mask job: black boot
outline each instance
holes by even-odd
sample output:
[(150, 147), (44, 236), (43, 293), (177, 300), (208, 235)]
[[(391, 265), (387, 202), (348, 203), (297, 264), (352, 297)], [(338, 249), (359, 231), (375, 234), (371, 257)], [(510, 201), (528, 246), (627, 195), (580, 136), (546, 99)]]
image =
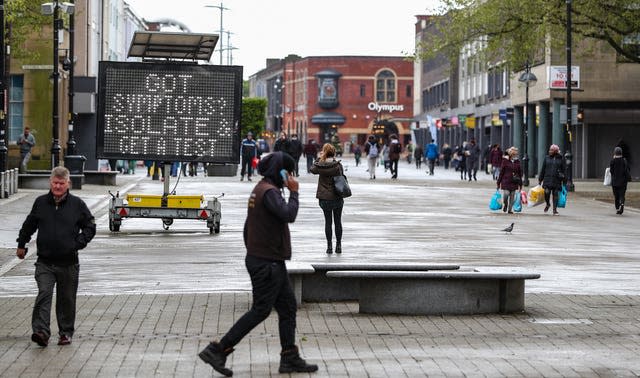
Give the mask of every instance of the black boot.
[(336, 244), (335, 251), (336, 254), (341, 254), (342, 250), (341, 249), (341, 242), (337, 242)]
[(333, 252), (332, 245), (330, 241), (327, 242), (327, 246), (326, 253), (328, 254), (332, 254)]
[(232, 348), (223, 349), (220, 344), (216, 342), (212, 342), (204, 349), (199, 353), (199, 357), (205, 362), (211, 365), (216, 371), (225, 376), (230, 377), (233, 375), (233, 371), (225, 367), (226, 360), (228, 355), (233, 352), (234, 349)]
[(279, 373), (306, 372), (314, 372), (318, 370), (318, 366), (314, 364), (308, 364), (305, 360), (300, 357), (297, 346), (293, 348), (281, 352), (281, 358), (279, 370)]

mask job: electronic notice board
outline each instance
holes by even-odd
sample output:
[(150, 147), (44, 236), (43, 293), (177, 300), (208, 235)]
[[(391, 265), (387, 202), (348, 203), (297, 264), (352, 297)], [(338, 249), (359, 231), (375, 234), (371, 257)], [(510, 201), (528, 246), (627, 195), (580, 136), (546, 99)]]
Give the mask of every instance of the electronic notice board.
[(114, 62), (102, 61), (99, 66), (97, 127), (97, 157), (107, 159), (174, 161), (193, 161), (219, 163), (239, 163), (241, 137), (240, 132), (242, 89), (242, 67), (167, 63)]

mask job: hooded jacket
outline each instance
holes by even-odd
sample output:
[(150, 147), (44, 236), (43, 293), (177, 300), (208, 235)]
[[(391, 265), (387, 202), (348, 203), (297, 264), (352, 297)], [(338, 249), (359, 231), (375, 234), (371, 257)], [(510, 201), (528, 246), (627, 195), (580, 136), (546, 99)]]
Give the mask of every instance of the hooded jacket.
[(314, 174), (318, 174), (319, 176), (316, 194), (316, 198), (324, 200), (334, 200), (339, 198), (334, 191), (333, 177), (343, 174), (343, 168), (340, 162), (332, 158), (331, 160), (322, 161), (317, 159), (309, 170)]
[(247, 214), (243, 232), (245, 246), (248, 255), (274, 261), (290, 260), (291, 256), (291, 241), (288, 223), (293, 223), (296, 219), (299, 206), (298, 192), (290, 192), (288, 203), (280, 192), (284, 184), (279, 172), (283, 169), (293, 173), (295, 163), (291, 157), (281, 152), (274, 152), (261, 159), (258, 165), (258, 171), (263, 177), (254, 188), (249, 198)]

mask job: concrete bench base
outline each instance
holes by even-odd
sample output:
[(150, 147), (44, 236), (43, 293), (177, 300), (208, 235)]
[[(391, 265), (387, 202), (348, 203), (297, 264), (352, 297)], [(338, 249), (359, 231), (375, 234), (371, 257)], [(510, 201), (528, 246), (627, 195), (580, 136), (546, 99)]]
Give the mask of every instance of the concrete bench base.
[[(25, 174), (18, 174), (18, 187), (26, 189), (50, 189), (50, 173), (29, 173)], [(82, 185), (84, 181), (84, 175), (76, 174), (70, 174), (71, 182), (71, 189), (82, 189)]]
[(312, 274), (307, 273), (302, 276), (302, 301), (309, 302), (322, 302), (358, 300), (360, 291), (359, 278), (343, 277), (338, 278), (334, 277), (332, 278), (327, 276), (327, 271), (363, 270), (370, 271), (419, 271), (442, 270), (455, 270), (459, 269), (459, 265), (446, 264), (425, 264), (387, 263), (311, 263), (314, 270)]
[(314, 269), (311, 265), (307, 264), (303, 264), (287, 263), (287, 270), (289, 277), (294, 293), (296, 300), (297, 305), (300, 306), (302, 302), (303, 277), (315, 273)]
[(86, 184), (100, 185), (113, 186), (117, 185), (116, 183), (116, 179), (118, 172), (116, 171), (102, 171), (84, 170), (85, 180)]
[(359, 280), (359, 313), (419, 315), (507, 313), (524, 311), (524, 279), (538, 279), (540, 274), (517, 271), (510, 271), (508, 269), (501, 272), (497, 271), (427, 271), (423, 272), (397, 271), (328, 271), (327, 278), (346, 278)]

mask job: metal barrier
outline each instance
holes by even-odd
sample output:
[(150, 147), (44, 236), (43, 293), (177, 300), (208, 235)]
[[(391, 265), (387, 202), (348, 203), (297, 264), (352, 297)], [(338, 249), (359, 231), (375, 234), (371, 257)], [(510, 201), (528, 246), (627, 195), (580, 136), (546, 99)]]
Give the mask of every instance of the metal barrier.
[(18, 175), (19, 171), (17, 167), (0, 173), (0, 198), (7, 198), (11, 195), (17, 193), (18, 187)]

